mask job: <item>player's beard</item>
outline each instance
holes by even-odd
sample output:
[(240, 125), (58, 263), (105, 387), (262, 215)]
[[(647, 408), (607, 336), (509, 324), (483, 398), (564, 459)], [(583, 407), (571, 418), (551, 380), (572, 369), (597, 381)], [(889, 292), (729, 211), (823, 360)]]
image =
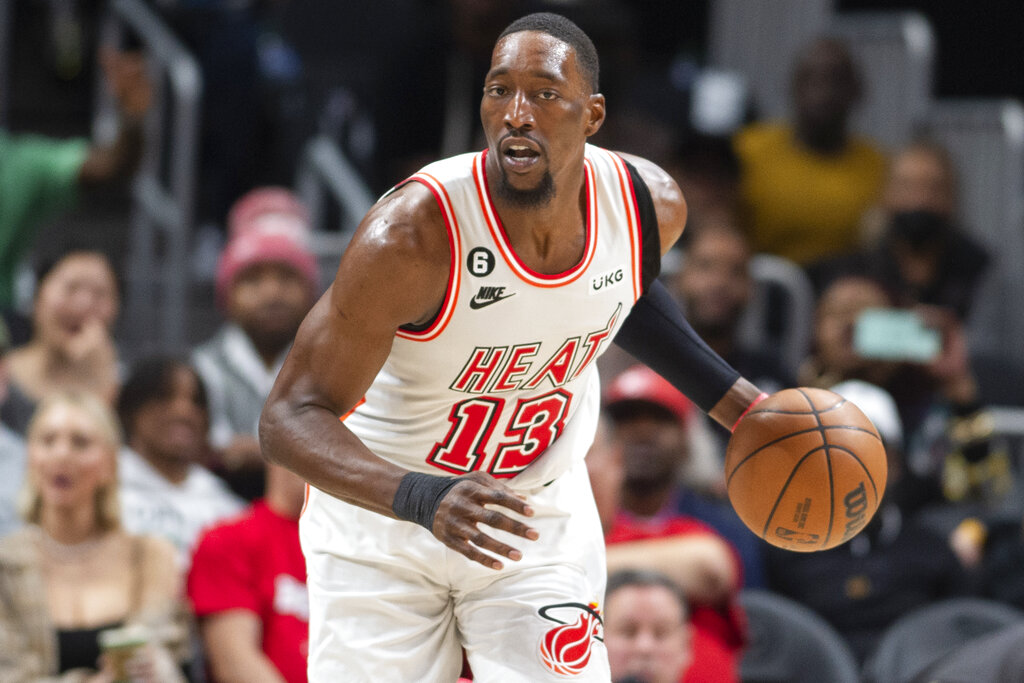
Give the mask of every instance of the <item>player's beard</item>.
[(546, 171), (536, 187), (528, 189), (521, 189), (513, 187), (508, 181), (508, 177), (505, 169), (501, 167), (501, 180), (498, 184), (497, 193), (501, 199), (518, 208), (538, 208), (548, 205), (555, 193), (555, 189), (552, 175)]

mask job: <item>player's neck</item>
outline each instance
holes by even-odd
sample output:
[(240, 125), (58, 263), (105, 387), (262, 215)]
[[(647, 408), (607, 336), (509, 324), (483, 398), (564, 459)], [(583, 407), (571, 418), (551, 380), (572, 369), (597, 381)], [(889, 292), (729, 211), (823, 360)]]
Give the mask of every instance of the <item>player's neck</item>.
[(555, 195), (543, 206), (530, 207), (518, 206), (495, 197), (494, 204), (510, 244), (518, 256), (533, 270), (544, 273), (558, 273), (569, 269), (581, 260), (586, 243), (586, 232), (587, 208), (582, 173), (575, 182), (566, 184), (575, 190), (562, 192), (562, 185), (556, 184)]

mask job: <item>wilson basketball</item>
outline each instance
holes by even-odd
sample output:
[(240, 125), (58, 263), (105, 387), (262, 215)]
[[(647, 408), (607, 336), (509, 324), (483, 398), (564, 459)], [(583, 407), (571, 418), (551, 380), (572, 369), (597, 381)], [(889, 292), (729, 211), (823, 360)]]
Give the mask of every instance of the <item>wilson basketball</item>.
[(856, 535), (871, 520), (883, 496), (887, 475), (887, 461), (881, 438), (869, 419), (850, 401), (828, 390), (809, 388), (781, 390), (756, 404), (739, 422), (728, 443), (725, 464), (728, 497), (737, 513), (749, 528), (768, 543), (790, 550), (807, 552), (834, 548)]

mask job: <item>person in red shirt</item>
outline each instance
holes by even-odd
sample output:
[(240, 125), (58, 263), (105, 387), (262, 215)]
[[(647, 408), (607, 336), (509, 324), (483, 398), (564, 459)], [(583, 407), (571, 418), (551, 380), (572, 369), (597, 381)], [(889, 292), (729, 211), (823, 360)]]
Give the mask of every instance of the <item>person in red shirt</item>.
[(685, 429), (695, 409), (683, 395), (649, 369), (637, 365), (613, 379), (605, 395), (606, 416), (586, 460), (605, 533), (609, 574), (627, 570), (653, 570), (665, 575), (680, 587), (688, 602), (693, 656), (680, 682), (685, 683), (729, 683), (738, 680), (738, 665), (746, 637), (746, 619), (735, 597), (742, 584), (742, 570), (739, 558), (732, 546), (710, 526), (693, 518), (676, 513), (672, 501), (681, 484), (675, 475), (686, 456)]
[(195, 550), (187, 586), (198, 621), (212, 681), (219, 683), (234, 681), (305, 682), (308, 647), (308, 600), (305, 564), (299, 543), (298, 520), (304, 502), (304, 481), (281, 467), (267, 465), (266, 495), (236, 518), (209, 529), (201, 538)]

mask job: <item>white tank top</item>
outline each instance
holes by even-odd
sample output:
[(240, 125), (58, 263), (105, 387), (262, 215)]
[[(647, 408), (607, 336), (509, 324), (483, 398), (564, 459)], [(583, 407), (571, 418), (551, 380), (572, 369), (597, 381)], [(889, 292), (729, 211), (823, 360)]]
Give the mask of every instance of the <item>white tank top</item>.
[(443, 475), (483, 470), (519, 489), (530, 489), (551, 481), (584, 457), (594, 437), (600, 404), (596, 358), (608, 347), (643, 289), (643, 236), (633, 180), (623, 160), (612, 152), (588, 145), (585, 152), (586, 236), (583, 259), (565, 273), (538, 274), (521, 262), (511, 247), (491, 200), (484, 169), (486, 151), (453, 157), (430, 164), (409, 179), (429, 187), (440, 207), (448, 230), (451, 258), (450, 277), (442, 309), (426, 329), (398, 331), (391, 353), (363, 399), (344, 420), (347, 426), (378, 456), (412, 470)]

